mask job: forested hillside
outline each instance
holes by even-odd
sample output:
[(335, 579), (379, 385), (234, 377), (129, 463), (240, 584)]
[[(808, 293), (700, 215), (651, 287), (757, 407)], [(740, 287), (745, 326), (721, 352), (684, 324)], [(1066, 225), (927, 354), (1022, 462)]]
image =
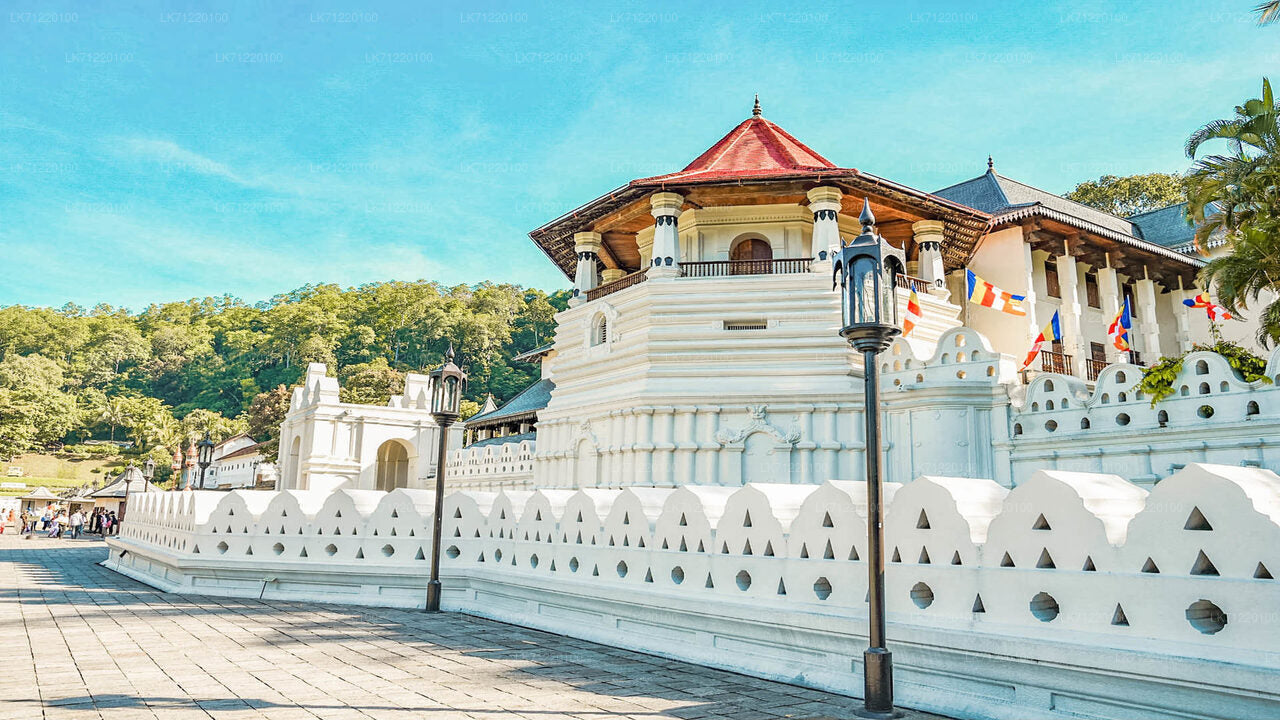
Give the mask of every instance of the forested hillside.
[(565, 306), (568, 296), (503, 284), (445, 287), (432, 281), (379, 283), (344, 289), (334, 285), (307, 286), (253, 306), (228, 296), (154, 305), (136, 313), (102, 304), (90, 310), (69, 304), (59, 309), (13, 306), (0, 309), (0, 457), (52, 444), (97, 439), (133, 440), (139, 446), (170, 453), (209, 427), (217, 437), (246, 429), (260, 440), (271, 438), (288, 401), (287, 388), (299, 380), (308, 362), (324, 362), (343, 384), (343, 401), (380, 404), (402, 389), (405, 371), (424, 371), (439, 363), (450, 341), (471, 378), (466, 398), (475, 402), (491, 392), (502, 401), (536, 378), (537, 367), (508, 359), (551, 340), (554, 313)]

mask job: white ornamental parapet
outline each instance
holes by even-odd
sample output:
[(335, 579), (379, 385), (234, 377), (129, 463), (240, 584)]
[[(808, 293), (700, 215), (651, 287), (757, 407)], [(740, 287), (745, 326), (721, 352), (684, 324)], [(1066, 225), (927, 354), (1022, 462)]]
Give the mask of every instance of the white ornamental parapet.
[[(1264, 469), (1192, 464), (1148, 492), (1114, 475), (1043, 471), (1011, 491), (988, 480), (930, 477), (887, 487), (886, 558), (891, 613), (900, 620), (964, 625), (977, 621), (1051, 636), (1085, 630), (1124, 645), (1139, 637), (1207, 647), (1271, 651), (1280, 644), (1280, 623), (1259, 608), (1280, 608), (1280, 478)], [(632, 586), (638, 591), (695, 593), (707, 599), (750, 597), (782, 608), (865, 607), (865, 486), (857, 481), (808, 486), (757, 484), (736, 489), (712, 487), (456, 492), (445, 497), (444, 537), (446, 572), (453, 577), (497, 567), (512, 580), (536, 575)], [(153, 550), (233, 567), (266, 567), (338, 575), (391, 566), (421, 574), (430, 555), (433, 492), (401, 489), (392, 491), (259, 491), (156, 493), (131, 498), (129, 519), (115, 545), (121, 549)], [(111, 562), (129, 568), (114, 551)]]

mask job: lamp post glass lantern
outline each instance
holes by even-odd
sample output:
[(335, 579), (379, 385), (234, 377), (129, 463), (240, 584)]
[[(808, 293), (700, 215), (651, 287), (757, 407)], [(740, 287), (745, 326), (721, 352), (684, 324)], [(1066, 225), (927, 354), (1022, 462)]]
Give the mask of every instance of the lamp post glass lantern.
[(156, 464), (153, 458), (148, 457), (144, 463), (142, 472), (145, 479), (149, 482), (153, 479), (155, 471)]
[(441, 585), (439, 580), (440, 548), (442, 535), (443, 501), (445, 486), (445, 468), (447, 459), (448, 429), (460, 416), (460, 405), (467, 377), (465, 373), (454, 362), (454, 349), (450, 343), (443, 365), (429, 373), (431, 411), (438, 428), (438, 448), (434, 505), (433, 534), (430, 576), (424, 609), (429, 612), (440, 611)]
[(212, 464), (212, 456), (215, 445), (207, 431), (203, 438), (197, 443), (198, 455), (198, 462), (200, 470), (199, 483), (199, 487), (203, 489), (205, 484), (205, 476), (207, 469)]
[(896, 717), (893, 705), (892, 657), (885, 642), (885, 609), (882, 484), (883, 480), (877, 357), (898, 334), (896, 298), (897, 278), (905, 266), (903, 251), (890, 245), (875, 229), (875, 218), (865, 198), (860, 220), (863, 229), (859, 236), (833, 256), (833, 278), (841, 293), (843, 326), (839, 334), (863, 354), (865, 447), (868, 514), (869, 647), (864, 653), (864, 710), (858, 715), (875, 718)]

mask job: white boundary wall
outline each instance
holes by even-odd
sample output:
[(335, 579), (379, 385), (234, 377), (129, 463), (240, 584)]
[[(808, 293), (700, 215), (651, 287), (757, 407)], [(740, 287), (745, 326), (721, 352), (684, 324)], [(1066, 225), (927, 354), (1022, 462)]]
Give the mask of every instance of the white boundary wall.
[[(887, 572), (890, 644), (895, 656), (898, 698), (903, 705), (965, 718), (1280, 718), (1280, 582), (1269, 576), (1280, 569), (1280, 477), (1261, 469), (1191, 464), (1149, 492), (1115, 475), (1039, 471), (1011, 492), (993, 481), (929, 476), (887, 488)], [(853, 481), (810, 485), (455, 492), (445, 498), (443, 581), (447, 608), (641, 651), (859, 696), (866, 592), (864, 485)], [(105, 565), (167, 591), (421, 608), (430, 557), (432, 491), (402, 489), (387, 493), (366, 490), (151, 494), (131, 500), (128, 520)]]

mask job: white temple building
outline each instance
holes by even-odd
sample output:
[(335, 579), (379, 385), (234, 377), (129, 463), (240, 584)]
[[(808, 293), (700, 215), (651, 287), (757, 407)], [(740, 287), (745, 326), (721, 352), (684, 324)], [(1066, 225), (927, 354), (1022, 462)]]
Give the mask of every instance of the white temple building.
[[(1144, 364), (1211, 340), (1207, 314), (1182, 303), (1199, 292), (1194, 278), (1203, 261), (1193, 253), (1181, 205), (1125, 220), (1000, 176), (991, 164), (978, 176), (930, 194), (829, 161), (765, 118), (758, 108), (746, 120), (679, 172), (632, 181), (536, 229), (530, 237), (575, 283), (571, 307), (558, 315), (554, 342), (521, 357), (542, 364), (542, 378), (502, 407), (490, 406), (472, 420), (450, 456), (449, 486), (466, 488), (739, 485), (751, 482), (813, 483), (861, 478), (861, 360), (839, 336), (839, 297), (831, 289), (829, 250), (858, 232), (856, 213), (869, 198), (881, 234), (906, 252), (908, 274), (900, 277), (900, 305), (914, 289), (923, 314), (916, 328), (886, 355), (890, 479), (905, 482), (922, 471), (991, 478), (1009, 487), (1040, 467), (1097, 468), (1113, 455), (1133, 470), (1128, 479), (1149, 484), (1177, 469), (1143, 433), (1161, 430), (1170, 448), (1180, 448), (1179, 422), (1162, 422), (1134, 389)], [(381, 446), (337, 443), (332, 454), (321, 444), (290, 467), (327, 466), (331, 486), (377, 487), (378, 465), (403, 456), (374, 457)], [(966, 270), (1024, 299), (1025, 315), (1008, 314), (967, 301)], [(1235, 445), (1240, 418), (1193, 416), (1186, 429), (1208, 447)], [(410, 400), (399, 401), (404, 413), (351, 405), (339, 412), (430, 427), (430, 416)], [(1027, 403), (1028, 384), (1047, 372), (1060, 375), (1071, 397)], [(1131, 352), (1122, 354), (1108, 339), (1107, 326), (1127, 299), (1132, 312)], [(1026, 371), (1018, 371), (1034, 339), (1057, 312), (1062, 338), (1047, 345)], [(1085, 459), (1062, 449), (1061, 435), (1084, 431), (1075, 441), (1103, 446)], [(1068, 408), (1088, 413), (1065, 425), (1048, 417), (1022, 421), (1021, 415)], [(1108, 433), (1110, 405), (1132, 403), (1125, 431)], [(1251, 345), (1256, 323), (1226, 322), (1222, 334)], [(315, 396), (311, 373), (287, 427), (300, 428), (297, 412)], [(1247, 394), (1270, 388), (1244, 388), (1230, 371), (1212, 385)], [(411, 487), (434, 472), (419, 468), (391, 483)], [(1061, 434), (1042, 441), (1040, 431), (1052, 419)], [(282, 487), (309, 487), (286, 471)], [(1162, 408), (1167, 416), (1175, 405), (1202, 405), (1176, 398)], [(920, 371), (957, 362), (963, 369)], [(1104, 379), (1126, 385), (1097, 391)], [(1276, 403), (1258, 402), (1264, 416)], [(403, 455), (418, 457), (410, 441)]]
[[(733, 671), (859, 696), (869, 586), (861, 360), (838, 334), (841, 313), (828, 254), (860, 229), (855, 218), (867, 197), (883, 235), (909, 258), (898, 301), (915, 292), (923, 312), (917, 327), (880, 356), (886, 461), (884, 534), (887, 629), (901, 705), (971, 719), (1280, 718), (1280, 584), (1280, 349), (1268, 354), (1264, 379), (1247, 382), (1218, 353), (1190, 351), (1173, 379), (1172, 395), (1154, 404), (1137, 387), (1145, 364), (1211, 340), (1205, 311), (1186, 307), (1200, 266), (1178, 207), (1123, 220), (988, 172), (931, 194), (830, 162), (763, 117), (760, 108), (679, 173), (635, 180), (544, 225), (530, 235), (575, 285), (570, 308), (558, 315), (554, 341), (521, 357), (541, 364), (541, 377), (526, 390), (450, 429), (442, 514), (435, 516), (438, 429), (429, 412), (425, 375), (408, 374), (404, 392), (382, 407), (344, 403), (325, 366), (311, 364), (282, 426), (280, 491), (149, 493), (140, 499), (103, 565), (169, 592), (423, 608), (430, 557), (440, 554), (443, 608)], [(1025, 299), (1026, 315), (1007, 314), (966, 301), (966, 271)], [(1119, 355), (1105, 328), (1127, 297), (1134, 312), (1130, 354)], [(1033, 339), (1056, 311), (1064, 334), (1021, 371)], [(1249, 321), (1227, 324), (1222, 334), (1250, 342), (1256, 327)]]

